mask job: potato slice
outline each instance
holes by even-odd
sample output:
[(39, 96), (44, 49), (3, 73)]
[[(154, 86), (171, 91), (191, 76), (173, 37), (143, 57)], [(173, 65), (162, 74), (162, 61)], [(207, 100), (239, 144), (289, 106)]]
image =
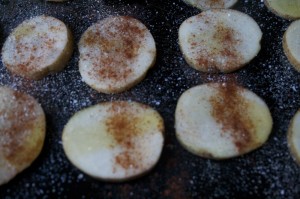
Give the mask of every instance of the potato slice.
[(287, 137), (288, 142), (288, 146), (293, 157), (300, 166), (300, 110), (298, 110), (298, 111), (294, 116), (291, 121), (289, 127)]
[(192, 67), (200, 71), (207, 72), (231, 72), (240, 68), (254, 58), (258, 53), (260, 49), (260, 41), (262, 37), (262, 33), (256, 22), (249, 16), (238, 11), (223, 9), (215, 9), (211, 10), (205, 11), (197, 15), (189, 18), (182, 23), (179, 29), (179, 44), (184, 57), (188, 64)]
[(83, 81), (96, 90), (105, 93), (118, 93), (126, 90), (132, 87), (141, 81), (145, 76), (147, 71), (155, 63), (156, 51), (155, 42), (147, 27), (137, 20), (131, 17), (125, 16), (118, 16), (116, 17), (110, 17), (100, 21), (87, 29), (80, 40), (79, 45), (80, 59), (79, 64), (79, 68)]
[(210, 83), (194, 87), (184, 92), (178, 101), (175, 114), (175, 126), (177, 139), (185, 149), (192, 153), (203, 157), (217, 159), (223, 159), (235, 157), (249, 152), (263, 145), (270, 135), (272, 127), (272, 118), (269, 110), (264, 101), (252, 92), (244, 88), (238, 86), (232, 83)]
[(238, 0), (185, 0), (183, 1), (190, 5), (202, 10), (206, 10), (218, 8), (229, 8), (236, 4)]
[(163, 120), (157, 111), (147, 106), (136, 102), (116, 101), (103, 103), (84, 109), (75, 114), (69, 121), (64, 128), (62, 137), (64, 150), (69, 160), (78, 168), (85, 173), (95, 178), (107, 181), (123, 181), (135, 178), (149, 171), (158, 161), (162, 151), (164, 139), (163, 134), (164, 129)]
[(284, 35), (283, 40), (283, 45), (284, 51), (287, 57), (290, 62), (295, 68), (297, 70), (300, 72), (300, 20), (296, 20), (298, 21), (295, 21), (289, 26)]
[(49, 16), (42, 15), (26, 20), (14, 29), (5, 42), (2, 51), (2, 59), (4, 64), (8, 70), (17, 75), (30, 79), (38, 80), (44, 77), (50, 73), (59, 71), (63, 69), (71, 56), (73, 48), (73, 42), (71, 34), (69, 30), (64, 23), (57, 19)]
[(300, 0), (264, 0), (265, 4), (270, 11), (279, 16), (286, 19), (299, 19), (300, 17)]
[(0, 86), (0, 185), (5, 184), (26, 168), (30, 166), (40, 153), (44, 142), (46, 125), (44, 112), (36, 100), (32, 97), (26, 94), (12, 90), (6, 87)]

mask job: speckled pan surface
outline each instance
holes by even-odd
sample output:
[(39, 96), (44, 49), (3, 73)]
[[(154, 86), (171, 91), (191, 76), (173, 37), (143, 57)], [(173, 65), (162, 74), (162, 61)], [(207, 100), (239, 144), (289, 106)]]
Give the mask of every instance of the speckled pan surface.
[[(44, 147), (42, 153), (32, 166), (19, 175), (9, 183), (0, 187), (0, 198), (206, 198), (271, 198), (300, 198), (300, 168), (293, 160), (288, 150), (286, 134), (290, 119), (300, 107), (300, 73), (296, 72), (285, 57), (282, 47), (282, 35), (291, 22), (280, 18), (268, 11), (261, 0), (241, 0), (233, 8), (248, 14), (256, 20), (263, 32), (262, 48), (257, 57), (242, 69), (226, 76), (218, 75), (208, 75), (196, 71), (188, 66), (184, 60), (180, 51), (177, 38), (179, 26), (185, 19), (200, 12), (179, 0), (146, 0), (142, 1), (132, 0), (91, 0), (79, 1), (75, 0), (62, 3), (52, 3), (39, 0), (0, 0), (0, 49), (13, 28), (28, 18), (43, 14), (54, 16), (66, 23), (73, 32), (76, 44), (82, 33), (93, 23), (108, 16), (117, 15), (129, 15), (135, 17), (144, 23), (150, 30), (154, 37), (157, 47), (157, 62), (141, 83), (128, 91), (118, 94), (110, 95), (98, 93), (82, 82), (78, 69), (79, 54), (77, 47), (66, 68), (61, 72), (47, 77), (39, 81), (30, 81), (10, 75), (0, 60), (0, 84), (23, 91), (32, 95), (42, 104), (47, 118), (47, 133)], [(61, 134), (64, 126), (72, 115), (83, 108), (97, 103), (111, 100), (133, 100), (147, 104), (159, 111), (165, 121), (166, 131), (166, 141), (162, 156), (157, 166), (147, 175), (139, 179), (129, 182), (117, 184), (101, 182), (87, 176), (78, 170), (68, 161), (63, 152), (61, 141)], [(224, 161), (215, 161), (201, 158), (191, 154), (183, 149), (176, 140), (174, 128), (174, 116), (177, 99), (184, 91), (193, 86), (206, 82), (232, 78), (237, 80), (241, 85), (251, 90), (264, 99), (270, 108), (274, 122), (273, 130), (269, 140), (263, 147), (251, 153), (238, 158)]]

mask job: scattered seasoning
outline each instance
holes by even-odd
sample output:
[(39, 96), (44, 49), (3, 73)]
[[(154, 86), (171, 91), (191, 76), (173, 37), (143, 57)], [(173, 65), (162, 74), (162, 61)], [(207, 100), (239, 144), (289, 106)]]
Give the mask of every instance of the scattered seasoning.
[(210, 104), (212, 105), (212, 109), (211, 113), (217, 122), (222, 125), (223, 134), (229, 131), (233, 139), (234, 143), (237, 148), (239, 152), (243, 152), (247, 150), (249, 145), (254, 141), (252, 135), (254, 130), (254, 126), (252, 122), (247, 113), (247, 110), (250, 108), (248, 103), (241, 94), (243, 92), (242, 88), (233, 83), (224, 83), (222, 84), (217, 84), (216, 86), (217, 94), (210, 98)]
[(27, 20), (23, 21), (20, 25), (16, 27), (7, 40), (4, 45), (3, 52), (3, 61), (9, 70), (21, 76), (30, 77), (36, 73), (40, 73), (42, 69), (54, 63), (58, 58), (64, 47), (59, 47), (61, 43), (67, 43), (65, 36), (67, 35), (67, 29), (65, 25), (60, 21), (56, 19), (51, 17), (47, 17), (43, 15)]
[(30, 150), (35, 150), (35, 147), (29, 148), (24, 146), (25, 141), (32, 132), (32, 129), (37, 119), (41, 115), (36, 115), (36, 103), (28, 96), (17, 91), (12, 91), (11, 96), (13, 97), (4, 97), (0, 99), (0, 103), (6, 104), (11, 102), (12, 104), (9, 109), (0, 109), (0, 120), (5, 121), (6, 125), (2, 125), (0, 131), (0, 149), (3, 153), (4, 157), (13, 165), (18, 165), (26, 163), (32, 161), (34, 158), (36, 153), (34, 151), (30, 152)]
[[(241, 83), (263, 96), (271, 106), (277, 124), (268, 145), (262, 148), (257, 153), (223, 162), (206, 160), (184, 153), (175, 140), (172, 128), (174, 104), (180, 93), (193, 86), (200, 83), (199, 73), (186, 67), (177, 48), (177, 28), (184, 19), (200, 12), (193, 8), (184, 5), (178, 1), (159, 1), (161, 7), (156, 9), (155, 2), (145, 1), (152, 9), (141, 4), (136, 1), (69, 1), (60, 5), (34, 1), (6, 1), (14, 5), (13, 10), (1, 18), (9, 23), (2, 23), (3, 33), (1, 39), (11, 30), (12, 26), (35, 14), (42, 13), (50, 13), (62, 19), (71, 26), (76, 39), (84, 32), (87, 24), (110, 15), (121, 14), (132, 14), (145, 21), (152, 27), (154, 36), (158, 41), (159, 58), (156, 68), (148, 82), (130, 91), (116, 95), (99, 94), (89, 89), (80, 80), (77, 67), (78, 58), (73, 56), (69, 67), (55, 76), (47, 76), (44, 81), (32, 81), (32, 87), (23, 87), (28, 80), (9, 75), (4, 67), (0, 67), (1, 83), (30, 93), (39, 98), (51, 122), (46, 146), (42, 154), (40, 163), (36, 164), (21, 177), (4, 186), (0, 192), (1, 197), (23, 198), (48, 197), (66, 198), (74, 196), (96, 198), (131, 198), (128, 193), (122, 189), (125, 183), (114, 184), (98, 182), (84, 175), (72, 166), (66, 159), (61, 149), (61, 130), (71, 114), (87, 106), (103, 101), (126, 99), (137, 100), (153, 105), (163, 112), (168, 129), (166, 138), (173, 144), (171, 149), (165, 148), (162, 162), (155, 170), (140, 180), (129, 183), (135, 193), (134, 198), (158, 198), (162, 195), (170, 177), (174, 176), (174, 182), (182, 176), (173, 169), (179, 168), (188, 172), (195, 184), (183, 183), (192, 198), (235, 198), (239, 196), (254, 198), (264, 198), (272, 196), (276, 198), (292, 198), (299, 193), (299, 168), (290, 157), (285, 144), (286, 140), (285, 131), (291, 115), (299, 105), (299, 75), (290, 66), (278, 44), (281, 40), (282, 35), (277, 33), (284, 30), (290, 22), (282, 20), (269, 12), (262, 1), (240, 1), (235, 8), (251, 15), (257, 20), (264, 31), (264, 43), (262, 47), (263, 53), (258, 54), (257, 61), (250, 63), (246, 70), (237, 71), (237, 75), (241, 77)], [(169, 160), (170, 156), (175, 157), (174, 167), (166, 170), (163, 162)], [(60, 179), (63, 175), (67, 176), (65, 182)], [(10, 6), (3, 5), (0, 9), (4, 10)], [(154, 105), (159, 98), (161, 105)], [(31, 10), (34, 6), (33, 12), (24, 12), (24, 10)], [(165, 10), (163, 19), (161, 9)], [(285, 194), (281, 195), (281, 190), (285, 190)], [(83, 175), (82, 179), (77, 177)]]
[(115, 161), (116, 163), (125, 169), (133, 168), (136, 169), (140, 168), (142, 165), (142, 161), (141, 152), (139, 152), (139, 148), (137, 147), (134, 139), (137, 135), (141, 133), (141, 130), (135, 125), (139, 122), (139, 118), (135, 117), (132, 111), (136, 111), (130, 109), (130, 104), (123, 102), (115, 102), (112, 106), (108, 111), (111, 116), (106, 121), (107, 132), (112, 135), (117, 144), (121, 146), (124, 151), (116, 156)]
[(86, 60), (90, 60), (93, 64), (93, 70), (91, 70), (89, 74), (92, 78), (101, 79), (108, 79), (111, 81), (117, 82), (123, 80), (127, 78), (132, 74), (133, 70), (130, 64), (134, 61), (138, 54), (144, 37), (145, 37), (147, 31), (146, 27), (141, 26), (139, 21), (131, 17), (127, 16), (121, 16), (119, 17), (107, 18), (91, 27), (85, 34), (83, 40), (86, 46), (98, 49), (99, 53), (94, 56), (88, 53), (83, 55), (82, 59)]
[(200, 76), (202, 83), (225, 83), (234, 84), (238, 85), (239, 83), (239, 76), (235, 73), (221, 74), (221, 75), (213, 73), (201, 73)]
[(223, 7), (222, 8), (226, 5), (225, 4), (224, 0), (206, 0), (206, 1), (209, 5), (209, 7), (221, 7), (219, 8)]
[[(229, 68), (237, 68), (241, 63), (243, 59), (241, 53), (235, 48), (242, 42), (238, 39), (238, 32), (231, 28), (226, 26), (222, 22), (218, 22), (214, 27), (215, 31), (213, 34), (212, 38), (216, 45), (210, 49), (203, 49), (197, 52), (197, 57), (196, 59), (197, 67), (206, 68), (211, 72), (217, 72), (225, 70)], [(192, 49), (199, 45), (205, 45), (209, 41), (203, 40), (198, 43), (192, 43)], [(222, 57), (222, 61), (215, 59), (218, 57)]]

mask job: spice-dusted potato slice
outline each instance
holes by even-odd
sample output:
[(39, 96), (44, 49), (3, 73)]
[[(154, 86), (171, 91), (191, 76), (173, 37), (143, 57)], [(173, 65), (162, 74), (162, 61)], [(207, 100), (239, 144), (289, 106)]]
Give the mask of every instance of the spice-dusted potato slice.
[(45, 136), (45, 126), (46, 126), (44, 113), (41, 107), (34, 98), (26, 94), (12, 90), (6, 87), (0, 86), (0, 185), (5, 184), (26, 168), (30, 166), (35, 159), (39, 155), (43, 145)]
[(216, 159), (225, 159), (241, 155), (249, 152), (263, 145), (270, 135), (272, 127), (272, 118), (269, 110), (264, 101), (252, 92), (244, 88), (238, 86), (232, 83), (212, 83), (198, 86), (192, 88), (183, 93), (179, 99), (177, 104), (175, 116), (175, 126), (177, 138), (184, 148), (197, 155), (204, 157)]
[(238, 0), (184, 0), (186, 3), (195, 7), (202, 10), (206, 10), (220, 8), (229, 8), (236, 4)]
[(284, 51), (287, 57), (290, 62), (295, 68), (297, 70), (300, 72), (300, 20), (296, 20), (298, 21), (295, 21), (289, 26), (284, 35), (283, 40), (283, 45)]
[(113, 181), (123, 181), (137, 177), (149, 171), (157, 162), (161, 154), (164, 140), (163, 133), (164, 129), (163, 120), (157, 111), (145, 105), (136, 102), (116, 101), (103, 103), (84, 109), (75, 114), (69, 121), (64, 128), (62, 138), (64, 151), (71, 162), (82, 171), (91, 176), (102, 180)]
[(299, 19), (300, 17), (300, 0), (264, 0), (265, 4), (270, 11), (279, 16), (286, 19)]
[(292, 155), (295, 159), (298, 164), (300, 164), (300, 110), (297, 110), (299, 111), (295, 114), (290, 123), (287, 136), (288, 144), (289, 148)]
[(179, 29), (179, 44), (184, 57), (188, 64), (199, 71), (208, 72), (231, 72), (242, 67), (256, 56), (260, 49), (260, 41), (262, 37), (262, 33), (256, 22), (249, 16), (238, 11), (223, 9), (215, 9), (211, 10), (205, 11), (197, 15), (189, 18), (182, 23)]
[(49, 16), (42, 15), (26, 20), (14, 29), (5, 42), (2, 51), (2, 60), (7, 69), (13, 73), (26, 78), (37, 80), (42, 78), (50, 73), (59, 71), (63, 69), (71, 56), (73, 49), (73, 42), (71, 34), (69, 30), (64, 23), (57, 19)]
[(156, 54), (156, 49), (155, 42), (150, 32), (144, 24), (134, 18), (126, 16), (119, 16), (115, 17), (110, 17), (100, 21), (87, 29), (80, 40), (79, 45), (80, 59), (79, 64), (79, 68), (83, 81), (96, 90), (105, 93), (116, 93), (124, 91), (132, 87), (141, 81), (145, 76), (149, 68), (154, 65)]

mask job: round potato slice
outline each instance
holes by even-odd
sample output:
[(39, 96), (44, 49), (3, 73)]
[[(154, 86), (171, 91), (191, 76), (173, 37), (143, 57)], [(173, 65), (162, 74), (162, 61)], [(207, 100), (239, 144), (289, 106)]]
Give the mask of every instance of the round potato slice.
[(300, 17), (300, 0), (264, 0), (265, 4), (270, 11), (279, 16), (286, 19), (299, 19)]
[(149, 171), (158, 161), (162, 151), (164, 139), (163, 134), (164, 129), (163, 120), (157, 111), (147, 106), (136, 102), (116, 101), (103, 103), (84, 109), (75, 114), (69, 121), (64, 128), (62, 137), (64, 150), (69, 160), (78, 168), (85, 173), (93, 177), (106, 181), (123, 181), (135, 178)]
[(64, 23), (57, 19), (49, 16), (42, 15), (26, 20), (14, 29), (5, 42), (2, 51), (2, 59), (4, 64), (8, 70), (15, 74), (29, 79), (38, 80), (44, 77), (50, 73), (59, 71), (63, 69), (71, 56), (73, 49), (73, 42), (71, 34), (69, 30)]
[(88, 28), (82, 36), (79, 43), (79, 49), (80, 55), (79, 68), (83, 81), (97, 91), (105, 93), (118, 93), (126, 90), (132, 87), (141, 81), (145, 76), (149, 68), (154, 65), (156, 54), (156, 49), (155, 42), (150, 32), (145, 25), (136, 19), (126, 16), (119, 16), (115, 17), (110, 17), (100, 21)]
[(256, 22), (249, 16), (241, 12), (227, 9), (215, 9), (211, 10), (205, 11), (197, 15), (189, 18), (182, 23), (179, 29), (179, 44), (184, 57), (188, 64), (192, 67), (200, 71), (207, 72), (231, 72), (240, 68), (254, 58), (258, 53), (260, 49), (260, 41), (262, 37), (262, 33)]
[(203, 157), (215, 159), (223, 159), (235, 157), (249, 152), (263, 145), (270, 135), (272, 127), (272, 118), (269, 110), (264, 101), (252, 92), (248, 90), (231, 83), (211, 83), (194, 87), (184, 92), (178, 101), (175, 114), (175, 121), (176, 137), (185, 149), (192, 153)]
[(298, 21), (295, 21), (289, 26), (284, 35), (283, 40), (283, 45), (284, 51), (287, 57), (290, 62), (295, 68), (297, 70), (300, 72), (300, 20), (296, 20)]
[(197, 8), (202, 10), (206, 10), (218, 8), (229, 8), (233, 6), (239, 0), (184, 0), (184, 2)]
[(1, 86), (0, 89), (0, 185), (5, 184), (26, 168), (30, 166), (40, 153), (44, 142), (46, 125), (44, 112), (36, 100), (32, 97), (26, 94)]
[(288, 146), (293, 157), (300, 166), (300, 110), (297, 110), (299, 111), (295, 114), (290, 123), (288, 131), (288, 136), (287, 138), (288, 142)]

